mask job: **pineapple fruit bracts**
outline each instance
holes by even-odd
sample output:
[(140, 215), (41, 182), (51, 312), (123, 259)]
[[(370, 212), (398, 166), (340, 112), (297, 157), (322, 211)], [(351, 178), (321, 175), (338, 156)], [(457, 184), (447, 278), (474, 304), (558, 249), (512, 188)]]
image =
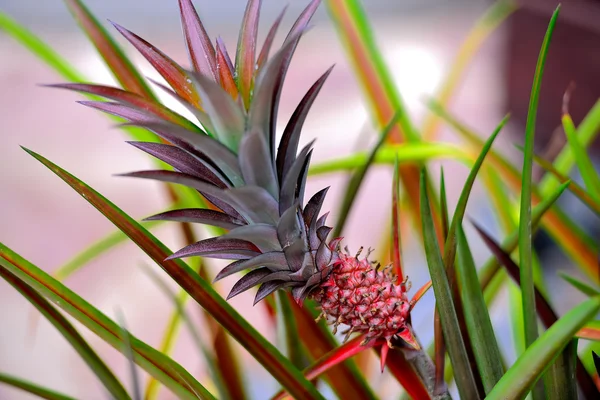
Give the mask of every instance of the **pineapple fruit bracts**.
[(196, 122), (187, 119), (164, 106), (146, 93), (88, 84), (64, 84), (55, 86), (106, 97), (112, 102), (86, 101), (82, 104), (124, 118), (129, 124), (147, 129), (157, 134), (162, 143), (130, 142), (134, 146), (172, 166), (174, 170), (134, 172), (126, 175), (188, 186), (198, 191), (214, 206), (209, 209), (179, 209), (156, 215), (148, 219), (208, 224), (226, 229), (227, 234), (192, 244), (174, 253), (170, 258), (197, 256), (233, 261), (216, 275), (218, 280), (242, 271), (248, 272), (233, 286), (228, 298), (258, 286), (255, 303), (279, 289), (288, 289), (300, 305), (309, 295), (319, 302), (324, 316), (337, 327), (340, 323), (349, 326), (348, 335), (354, 332), (366, 335), (363, 344), (389, 344), (396, 335), (417, 348), (406, 321), (409, 314), (409, 305), (403, 285), (387, 271), (375, 267), (365, 259), (351, 256), (339, 248), (340, 239), (327, 240), (331, 228), (325, 225), (327, 214), (319, 215), (327, 190), (320, 190), (304, 204), (304, 191), (312, 150), (312, 141), (298, 152), (300, 135), (308, 112), (331, 70), (326, 71), (313, 85), (302, 99), (285, 127), (276, 150), (276, 123), (279, 100), (285, 76), (297, 44), (319, 4), (318, 0), (312, 0), (295, 22), (279, 50), (269, 59), (270, 49), (283, 14), (273, 24), (260, 51), (256, 48), (260, 1), (249, 0), (239, 38), (234, 64), (220, 39), (213, 46), (190, 0), (179, 0), (184, 35), (193, 67), (192, 71), (185, 70), (162, 52), (135, 34), (117, 25), (116, 29), (132, 44), (163, 77), (170, 87), (154, 82), (159, 87), (177, 99), (195, 116)]

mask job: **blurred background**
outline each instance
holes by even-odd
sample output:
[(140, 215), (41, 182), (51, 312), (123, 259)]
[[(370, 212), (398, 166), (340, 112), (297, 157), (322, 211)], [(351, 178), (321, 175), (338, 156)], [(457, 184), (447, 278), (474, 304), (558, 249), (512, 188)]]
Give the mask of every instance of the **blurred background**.
[[(44, 155), (95, 188), (139, 220), (168, 206), (163, 190), (151, 183), (116, 178), (111, 175), (151, 166), (146, 156), (124, 143), (125, 137), (104, 115), (76, 104), (80, 95), (37, 86), (62, 80), (11, 38), (0, 32), (0, 240), (46, 271), (54, 271), (80, 251), (115, 230), (109, 222), (57, 178), (18, 147), (22, 145)], [(397, 85), (417, 124), (428, 114), (423, 100), (436, 94), (452, 63), (457, 50), (474, 24), (492, 3), (484, 0), (368, 0), (363, 2), (375, 29), (375, 35)], [(514, 161), (521, 155), (511, 144), (521, 142), (536, 59), (555, 1), (520, 1), (521, 8), (508, 18), (486, 41), (469, 66), (450, 107), (455, 115), (486, 137), (509, 110), (512, 115), (511, 123), (496, 143)], [(323, 5), (313, 20), (313, 28), (302, 40), (288, 75), (280, 110), (280, 122), (285, 122), (309, 86), (332, 64), (336, 66), (310, 114), (302, 141), (318, 138), (313, 162), (341, 156), (374, 143), (376, 137), (358, 85)], [(600, 95), (600, 0), (568, 0), (564, 3), (549, 55), (540, 104), (536, 142), (538, 152), (552, 156), (564, 137), (559, 127), (562, 96), (571, 81), (577, 85), (569, 108), (577, 124)], [(0, 370), (29, 379), (86, 400), (106, 398), (94, 376), (54, 328), (35, 313), (32, 307), (13, 289), (0, 280)], [(67, 285), (111, 317), (122, 311), (130, 331), (148, 343), (158, 347), (173, 306), (140, 267), (151, 262), (134, 246), (126, 243), (94, 261), (66, 281)], [(60, 0), (0, 0), (0, 8), (42, 37), (93, 82), (114, 84), (111, 76)], [(149, 41), (183, 65), (188, 67), (176, 0), (87, 0), (86, 4), (102, 20), (111, 19)], [(350, 249), (379, 245), (388, 225), (391, 190), (391, 170), (376, 166), (369, 174), (344, 232)], [(245, 6), (245, 0), (196, 0), (196, 6), (211, 37), (221, 36), (232, 52)], [(284, 5), (290, 3), (280, 34), (290, 25), (308, 1), (300, 0), (263, 0), (259, 43)], [(414, 238), (403, 238), (407, 271), (415, 290), (428, 280), (423, 256)], [(311, 178), (307, 192), (312, 193), (324, 186), (332, 185), (324, 209), (331, 209), (333, 222), (347, 177), (340, 174)], [(253, 294), (248, 292), (230, 301), (266, 335), (276, 340), (262, 306), (250, 307)], [(190, 350), (191, 340), (185, 328), (172, 356), (202, 381), (204, 370), (196, 354)], [(468, 216), (481, 220), (491, 233), (499, 232), (483, 191), (477, 186), (468, 209)], [(450, 205), (454, 206), (468, 169), (457, 162), (433, 163), (432, 172), (442, 163), (446, 173)], [(552, 285), (555, 268), (569, 268), (568, 262), (543, 234), (537, 243)], [(273, 394), (278, 387), (258, 365), (246, 379), (254, 398), (261, 399)], [(127, 360), (84, 328), (83, 334), (121, 376), (127, 375)], [(424, 298), (414, 325), (424, 343), (432, 337), (432, 293)], [(562, 205), (598, 238), (599, 227), (584, 207), (565, 194)], [(183, 242), (172, 226), (164, 225), (155, 232), (169, 247), (176, 248)], [(147, 76), (159, 77), (122, 38), (118, 39)], [(26, 399), (30, 397), (0, 385), (0, 399)], [(481, 263), (489, 254), (472, 234), (476, 260)], [(462, 143), (445, 125), (438, 136), (440, 141)], [(505, 313), (493, 322), (508, 333), (502, 340), (511, 341)], [(581, 299), (575, 294), (556, 307), (562, 313)], [(236, 279), (231, 277), (218, 286), (226, 294)], [(386, 374), (373, 376), (386, 388)], [(255, 362), (240, 349), (248, 366)], [(169, 399), (173, 396), (163, 389), (160, 398)], [(213, 269), (223, 266), (211, 261)]]

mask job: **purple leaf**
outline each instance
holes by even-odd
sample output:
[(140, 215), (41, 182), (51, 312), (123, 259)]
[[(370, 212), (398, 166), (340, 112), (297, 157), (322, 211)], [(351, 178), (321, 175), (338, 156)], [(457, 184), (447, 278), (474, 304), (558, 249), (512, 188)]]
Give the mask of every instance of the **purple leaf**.
[(299, 104), (287, 124), (278, 148), (276, 164), (280, 182), (286, 176), (296, 156), (299, 140), (306, 117), (323, 85), (333, 69), (333, 65), (312, 85)]
[(120, 102), (126, 105), (134, 107), (147, 113), (154, 115), (160, 119), (173, 123), (191, 130), (201, 132), (200, 128), (182, 116), (174, 112), (156, 101), (150, 100), (131, 92), (116, 88), (102, 85), (84, 84), (75, 83), (71, 84), (65, 84), (47, 85), (50, 87), (66, 89), (96, 95)]
[(224, 177), (210, 165), (203, 160), (180, 148), (175, 146), (160, 143), (140, 142), (127, 142), (135, 147), (153, 156), (170, 165), (179, 171), (197, 177), (214, 184), (216, 186), (223, 189), (229, 186)]
[(240, 168), (242, 172), (244, 180), (248, 185), (255, 185), (263, 188), (269, 192), (276, 201), (279, 197), (279, 190), (276, 176), (268, 147), (263, 135), (257, 131), (250, 131), (243, 136), (240, 145), (238, 155)]
[(147, 99), (152, 100), (156, 100), (150, 89), (142, 77), (133, 65), (106, 30), (80, 0), (64, 0), (67, 6), (75, 19), (84, 31), (122, 87)]
[(163, 123), (143, 123), (134, 125), (150, 130), (166, 140), (198, 156), (204, 155), (223, 172), (226, 177), (232, 182), (234, 186), (242, 186), (244, 184), (236, 155), (223, 145), (214, 139), (206, 135), (193, 132), (173, 124)]
[(227, 297), (227, 300), (244, 292), (257, 285), (262, 278), (267, 275), (271, 273), (268, 269), (264, 268), (254, 270), (248, 273), (241, 278), (235, 283)]
[(232, 230), (221, 237), (234, 238), (249, 241), (258, 247), (262, 252), (281, 251), (281, 246), (278, 239), (275, 226), (262, 223), (245, 225)]
[(252, 244), (243, 240), (215, 238), (210, 238), (185, 247), (171, 255), (165, 260), (195, 256), (200, 256), (219, 259), (249, 259), (261, 254), (257, 248)]
[(176, 92), (177, 94), (196, 107), (200, 107), (200, 99), (198, 94), (189, 79), (188, 73), (179, 65), (164, 53), (140, 37), (117, 24), (113, 23), (114, 27), (133, 45), (160, 74)]
[(261, 0), (249, 0), (247, 4), (242, 24), (239, 35), (236, 56), (236, 63), (237, 85), (246, 109), (248, 109), (250, 102), (250, 98), (255, 70), (256, 45), (259, 19)]
[(201, 75), (196, 75), (193, 80), (199, 90), (203, 107), (210, 118), (212, 125), (214, 129), (213, 133), (218, 137), (220, 142), (224, 144), (230, 149), (236, 153), (240, 140), (245, 130), (245, 115), (229, 94), (215, 82)]
[(297, 183), (306, 161), (308, 159), (314, 140), (304, 147), (294, 162), (288, 174), (283, 178), (283, 182), (281, 186), (279, 208), (281, 214), (297, 201), (296, 192)]
[(233, 188), (227, 190), (228, 195), (235, 200), (239, 207), (244, 209), (244, 211), (254, 223), (265, 223), (273, 225), (276, 225), (279, 219), (278, 204), (266, 190), (257, 186), (246, 186)]
[(263, 283), (260, 287), (255, 297), (253, 305), (255, 305), (269, 295), (275, 291), (286, 286), (290, 286), (293, 284), (289, 282), (274, 281), (272, 282)]
[(178, 209), (154, 215), (145, 219), (146, 220), (160, 220), (182, 222), (197, 223), (220, 227), (226, 229), (233, 229), (243, 225), (246, 223), (227, 214), (218, 211), (207, 209)]
[(269, 53), (279, 26), (285, 13), (287, 6), (286, 5), (271, 27), (266, 37), (256, 63), (257, 75), (259, 74), (261, 70), (268, 58)]
[(234, 69), (231, 60), (224, 44), (221, 38), (217, 36), (216, 43), (216, 53), (217, 69), (221, 85), (226, 92), (228, 92), (232, 99), (237, 100), (239, 95), (239, 93), (234, 76)]
[(181, 12), (181, 17), (185, 39), (194, 69), (198, 72), (210, 78), (217, 82), (215, 51), (211, 41), (207, 34), (205, 29), (191, 1), (189, 0), (179, 0), (179, 4)]
[(255, 270), (256, 268), (263, 267), (268, 268), (270, 272), (273, 269), (277, 270), (288, 269), (285, 255), (281, 252), (267, 252), (269, 253), (264, 253), (250, 259), (237, 261), (227, 266), (218, 273), (214, 280), (215, 282), (233, 274), (239, 272), (250, 269)]

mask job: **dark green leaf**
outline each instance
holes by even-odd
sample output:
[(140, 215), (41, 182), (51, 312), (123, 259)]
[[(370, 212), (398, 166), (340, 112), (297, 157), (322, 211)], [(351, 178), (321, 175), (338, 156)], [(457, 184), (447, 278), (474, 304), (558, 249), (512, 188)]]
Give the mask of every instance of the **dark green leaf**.
[(427, 184), (423, 170), (420, 185), (421, 189), (420, 202), (425, 250), (429, 269), (443, 329), (444, 337), (455, 373), (456, 383), (462, 399), (478, 399), (478, 392), (474, 377), (470, 366), (464, 342), (461, 335), (452, 293), (437, 241), (434, 224), (426, 188)]
[(0, 372), (0, 382), (13, 387), (18, 388), (26, 392), (30, 393), (39, 397), (43, 399), (52, 400), (77, 400), (74, 398), (37, 385), (28, 381), (23, 380)]

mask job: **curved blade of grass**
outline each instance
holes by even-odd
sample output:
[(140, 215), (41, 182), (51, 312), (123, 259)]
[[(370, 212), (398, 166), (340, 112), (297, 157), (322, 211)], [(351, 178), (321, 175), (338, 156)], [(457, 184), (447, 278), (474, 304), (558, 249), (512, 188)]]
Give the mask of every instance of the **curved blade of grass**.
[(580, 291), (590, 297), (600, 295), (600, 290), (564, 272), (560, 271), (559, 270), (558, 275), (567, 282)]
[[(98, 257), (126, 241), (127, 237), (122, 231), (118, 230), (100, 239), (76, 255), (52, 273), (52, 276), (59, 281), (63, 281), (79, 270), (87, 264)], [(166, 221), (149, 221), (145, 222), (142, 222), (146, 229), (150, 230), (165, 222)]]
[[(290, 304), (296, 320), (298, 329), (298, 335), (304, 344), (305, 348), (310, 354), (313, 360), (317, 360), (327, 353), (338, 346), (337, 342), (329, 330), (329, 328), (325, 323), (317, 324), (315, 320), (320, 312), (315, 309), (315, 303), (307, 300), (301, 308), (294, 300)], [(340, 399), (349, 399), (354, 397), (367, 400), (375, 400), (376, 397), (363, 376), (357, 367), (355, 362), (351, 360), (346, 360), (346, 362), (339, 364), (326, 372), (324, 376), (334, 391)]]
[(144, 79), (106, 30), (84, 4), (78, 0), (64, 0), (68, 8), (79, 25), (95, 47), (117, 80), (122, 86), (125, 89), (148, 99), (157, 100), (148, 85)]
[(436, 233), (426, 188), (427, 184), (424, 171), (422, 171), (420, 185), (421, 189), (420, 202), (423, 225), (424, 242), (427, 260), (442, 325), (444, 336), (448, 351), (455, 373), (456, 383), (462, 399), (474, 399), (478, 398), (477, 386), (468, 359), (465, 345), (460, 333), (460, 329), (451, 290), (436, 237)]
[(373, 163), (378, 152), (387, 139), (395, 125), (399, 117), (399, 113), (396, 113), (392, 119), (383, 130), (376, 145), (370, 151), (364, 164), (360, 165), (352, 176), (345, 189), (345, 194), (340, 207), (339, 208), (339, 216), (331, 237), (340, 237), (357, 194), (368, 171)]
[(22, 390), (26, 392), (37, 396), (43, 399), (50, 400), (76, 400), (75, 398), (59, 393), (50, 389), (45, 388), (31, 382), (12, 376), (5, 374), (0, 372), (0, 382), (5, 384)]
[(239, 342), (246, 348), (265, 369), (293, 395), (301, 399), (321, 399), (322, 397), (317, 391), (290, 362), (249, 323), (238, 314), (207, 282), (202, 279), (186, 264), (179, 260), (164, 260), (173, 253), (139, 224), (103, 196), (75, 177), (43, 157), (29, 150), (25, 150), (62, 179), (120, 229), (124, 231), (130, 238), (135, 243), (159, 265)]
[(513, 398), (523, 398), (535, 384), (545, 371), (570, 341), (578, 330), (600, 310), (600, 297), (594, 297), (582, 303), (571, 310), (553, 325), (528, 347), (526, 351), (505, 374), (488, 396), (489, 400)]
[[(577, 136), (581, 145), (587, 148), (593, 141), (600, 132), (600, 100), (598, 100), (580, 124), (577, 130)], [(569, 175), (569, 172), (575, 164), (575, 157), (570, 146), (565, 146), (555, 159), (554, 164), (557, 171), (564, 175)], [(552, 177), (547, 175), (542, 180), (539, 185), (541, 195), (546, 195), (559, 185)]]
[[(397, 125), (390, 134), (390, 142), (397, 142), (407, 141), (412, 142), (420, 141), (420, 137), (413, 124), (393, 81), (391, 74), (378, 47), (365, 11), (359, 0), (325, 0), (327, 7), (335, 28), (347, 52), (348, 58), (353, 66), (359, 82), (365, 94), (375, 126), (381, 128), (390, 121), (396, 112), (400, 113)], [(406, 189), (412, 210), (411, 214), (416, 220), (418, 226), (419, 211), (419, 169), (414, 165), (402, 165), (400, 173), (403, 184)]]
[(600, 177), (596, 171), (592, 162), (587, 152), (578, 137), (575, 126), (571, 117), (567, 112), (562, 117), (562, 123), (567, 139), (569, 145), (575, 157), (575, 160), (580, 172), (588, 192), (596, 202), (600, 202)]
[(276, 295), (277, 303), (277, 317), (278, 337), (284, 349), (286, 349), (285, 354), (296, 368), (301, 369), (305, 366), (301, 343), (298, 333), (297, 323), (293, 314), (291, 302), (295, 301), (289, 297), (288, 294), (282, 291), (277, 291)]
[[(421, 162), (436, 159), (453, 159), (468, 165), (472, 164), (472, 157), (460, 148), (456, 146), (443, 143), (405, 143), (396, 145), (385, 145), (381, 147), (374, 157), (373, 163), (378, 164), (394, 164), (397, 159), (400, 164), (404, 163)], [(309, 169), (309, 176), (319, 175), (329, 173), (341, 171), (349, 171), (364, 165), (368, 159), (369, 155), (365, 152), (358, 152), (347, 156), (333, 159), (311, 165)]]
[(73, 66), (63, 58), (51, 47), (32, 32), (3, 12), (0, 12), (0, 30), (5, 31), (7, 35), (15, 39), (44, 63), (52, 68), (61, 76), (70, 81), (86, 81), (86, 78)]
[[(493, 3), (491, 7), (479, 18), (461, 45), (447, 74), (436, 96), (437, 102), (445, 108), (449, 105), (451, 99), (460, 83), (465, 72), (482, 45), (486, 40), (518, 7), (514, 0), (500, 0)], [(434, 141), (439, 128), (440, 120), (438, 116), (434, 113), (430, 113), (424, 122), (422, 130), (422, 134), (425, 141)]]
[(561, 183), (570, 182), (569, 186), (569, 190), (600, 217), (600, 203), (594, 199), (578, 184), (557, 170), (551, 162), (539, 156), (534, 154), (534, 161), (545, 170), (551, 174)]
[(102, 383), (110, 394), (116, 399), (131, 400), (131, 398), (121, 383), (108, 367), (68, 320), (53, 307), (47, 300), (16, 276), (4, 268), (0, 268), (0, 276), (14, 288), (24, 297), (59, 331), (72, 347), (82, 358)]
[[(560, 209), (554, 208), (544, 217), (543, 226), (565, 253), (590, 277), (596, 282), (600, 282), (597, 262), (598, 244), (578, 226), (571, 221)], [(521, 174), (502, 156), (493, 149), (488, 154), (496, 169), (502, 176), (506, 184), (516, 193), (521, 186)], [(456, 119), (434, 102), (429, 102), (428, 106), (438, 114), (470, 143), (477, 147), (482, 146), (482, 141), (477, 134)], [(548, 197), (548, 192), (544, 192), (533, 184), (532, 191), (532, 199), (534, 204), (538, 203)], [(599, 104), (598, 118), (600, 122), (600, 104)]]
[[(499, 261), (502, 263), (509, 274), (516, 283), (520, 286), (520, 275), (519, 266), (513, 261), (508, 253), (502, 248), (475, 223), (474, 226), (488, 247)], [(557, 322), (558, 317), (550, 305), (540, 288), (535, 284), (534, 289), (536, 311), (544, 325), (549, 328)], [(594, 383), (586, 372), (585, 368), (581, 360), (577, 359), (577, 380), (582, 390), (585, 394), (587, 398), (595, 398), (600, 396), (600, 393)], [(555, 386), (554, 383), (551, 387)]]
[(462, 225), (457, 225), (458, 265), (458, 277), (462, 289), (464, 314), (481, 378), (487, 395), (504, 374), (503, 366), (499, 361), (501, 357), (500, 352), (488, 311), (479, 282), (475, 265)]
[(525, 132), (525, 141), (521, 193), (519, 233), (520, 283), (522, 295), (526, 346), (531, 345), (538, 336), (537, 320), (535, 310), (535, 301), (532, 260), (532, 228), (531, 224), (532, 180), (533, 151), (537, 110), (542, 79), (546, 58), (549, 46), (559, 12), (561, 6), (558, 6), (551, 19), (541, 48), (536, 68), (529, 106)]
[[(16, 276), (39, 293), (67, 312), (117, 350), (123, 352), (123, 342), (120, 334), (121, 328), (109, 318), (59, 282), (40, 269), (18, 255), (0, 243), (0, 265), (5, 269)], [(135, 361), (150, 374), (158, 378), (177, 395), (184, 399), (197, 399), (196, 393), (200, 394), (203, 399), (215, 399), (212, 395), (183, 368), (172, 360), (131, 335), (130, 340), (133, 348)]]

